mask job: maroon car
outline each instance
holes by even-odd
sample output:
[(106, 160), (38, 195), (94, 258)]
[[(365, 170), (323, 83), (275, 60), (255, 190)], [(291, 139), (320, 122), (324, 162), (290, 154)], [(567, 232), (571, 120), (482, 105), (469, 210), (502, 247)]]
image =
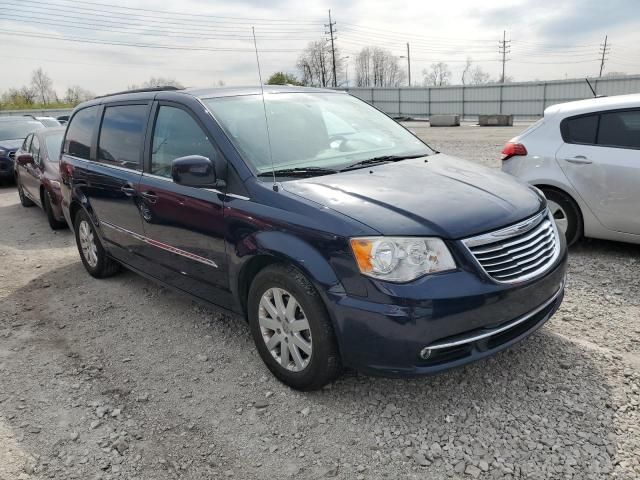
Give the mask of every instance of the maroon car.
[(21, 204), (27, 208), (36, 204), (42, 207), (47, 215), (49, 223), (52, 229), (59, 229), (67, 226), (61, 207), (59, 159), (64, 132), (64, 128), (47, 128), (29, 134), (25, 139), (22, 145), (16, 152), (15, 177)]

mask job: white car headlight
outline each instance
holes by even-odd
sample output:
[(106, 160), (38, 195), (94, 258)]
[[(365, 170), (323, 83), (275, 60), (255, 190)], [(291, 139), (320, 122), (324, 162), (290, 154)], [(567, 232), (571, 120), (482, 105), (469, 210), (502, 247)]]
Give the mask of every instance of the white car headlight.
[(408, 282), (426, 274), (446, 271), (456, 269), (456, 265), (445, 243), (440, 238), (420, 237), (359, 237), (350, 240), (352, 250), (361, 273), (376, 278), (394, 282)]
[(6, 150), (2, 149), (0, 149), (0, 156), (6, 156), (7, 152)]

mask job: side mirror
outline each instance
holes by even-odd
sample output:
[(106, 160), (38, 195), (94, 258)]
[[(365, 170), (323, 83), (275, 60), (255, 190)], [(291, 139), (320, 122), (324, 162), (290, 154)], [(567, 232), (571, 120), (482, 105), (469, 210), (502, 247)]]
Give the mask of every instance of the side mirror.
[(173, 181), (184, 186), (197, 187), (216, 187), (221, 186), (222, 181), (218, 180), (213, 162), (208, 158), (198, 155), (191, 155), (177, 158), (172, 161), (171, 170)]
[(19, 155), (16, 160), (18, 164), (22, 166), (26, 166), (29, 164), (33, 164), (34, 160), (33, 156), (29, 153), (24, 153), (20, 155)]

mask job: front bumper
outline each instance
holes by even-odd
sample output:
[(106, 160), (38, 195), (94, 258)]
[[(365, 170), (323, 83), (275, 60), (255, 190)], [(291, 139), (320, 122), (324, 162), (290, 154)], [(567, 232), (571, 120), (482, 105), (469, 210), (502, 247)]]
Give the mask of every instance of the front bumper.
[(0, 178), (14, 178), (14, 163), (11, 159), (4, 157), (0, 157)]
[(470, 272), (462, 271), (425, 278), (420, 286), (431, 298), (392, 305), (376, 303), (369, 300), (346, 295), (336, 295), (330, 299), (329, 311), (333, 318), (344, 364), (366, 374), (396, 377), (427, 375), (472, 362), (499, 352), (527, 337), (541, 326), (555, 313), (563, 300), (567, 253), (564, 247), (553, 268), (540, 277), (522, 284), (503, 285), (483, 279)]

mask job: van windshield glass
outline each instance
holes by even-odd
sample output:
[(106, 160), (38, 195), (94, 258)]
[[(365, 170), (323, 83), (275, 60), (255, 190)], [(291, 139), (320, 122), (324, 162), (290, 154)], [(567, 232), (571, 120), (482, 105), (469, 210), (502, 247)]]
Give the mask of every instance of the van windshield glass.
[[(339, 170), (364, 160), (381, 157), (427, 156), (435, 152), (392, 119), (360, 100), (348, 95), (337, 93), (278, 93), (265, 95), (274, 167), (277, 170), (304, 168)], [(246, 161), (260, 174), (272, 171), (265, 119), (261, 95), (240, 96), (213, 98), (203, 100)]]

